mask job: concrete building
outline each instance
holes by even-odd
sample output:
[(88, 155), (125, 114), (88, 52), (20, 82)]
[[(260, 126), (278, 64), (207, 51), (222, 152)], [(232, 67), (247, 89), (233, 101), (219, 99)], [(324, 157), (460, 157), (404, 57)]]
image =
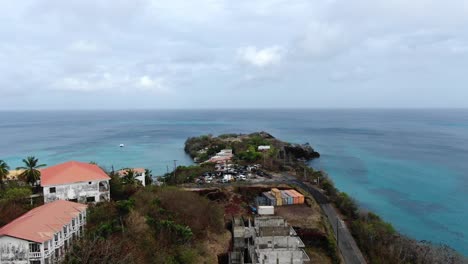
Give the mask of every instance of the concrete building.
[(120, 170), (119, 169), (118, 173), (120, 177), (125, 177), (127, 173), (128, 170), (133, 170), (133, 171), (135, 175), (135, 179), (139, 181), (142, 185), (142, 186), (146, 186), (145, 183), (146, 170), (143, 168), (128, 168)]
[(310, 259), (304, 250), (305, 246), (301, 239), (297, 235), (295, 231), (282, 217), (276, 216), (255, 216), (253, 226), (249, 219), (247, 226), (244, 218), (237, 218), (233, 219), (233, 251), (229, 253), (229, 264), (275, 264), (279, 263), (292, 264), (299, 264), (310, 263)]
[(86, 205), (62, 200), (58, 200), (33, 209), (9, 223), (0, 229), (0, 264), (42, 264), (59, 263), (67, 250), (72, 245), (75, 240), (83, 234), (86, 221)]
[(57, 200), (65, 200), (83, 203), (98, 202), (110, 199), (110, 187), (109, 183), (110, 177), (100, 168), (96, 165), (92, 164), (74, 161), (70, 161), (64, 163), (49, 167), (41, 170), (41, 185), (43, 188), (44, 202), (47, 203)]

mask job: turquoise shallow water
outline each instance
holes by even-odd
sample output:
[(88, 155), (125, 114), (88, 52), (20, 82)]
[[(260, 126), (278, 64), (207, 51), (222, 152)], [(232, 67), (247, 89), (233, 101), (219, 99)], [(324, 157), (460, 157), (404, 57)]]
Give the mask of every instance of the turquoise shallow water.
[[(448, 244), (468, 256), (468, 110), (234, 110), (209, 110), (187, 111), (94, 111), (34, 112), (0, 112), (0, 159), (6, 160), (12, 168), (20, 165), (21, 159), (28, 155), (34, 155), (49, 165), (68, 160), (95, 161), (106, 167), (148, 167), (158, 174), (164, 173), (167, 166), (171, 167), (175, 158), (179, 164), (191, 165), (191, 160), (183, 153), (183, 145), (186, 137), (209, 133), (213, 134), (264, 130), (284, 140), (300, 143), (310, 142), (322, 155), (320, 159), (313, 161), (310, 165), (327, 171), (340, 189), (349, 193), (365, 208), (376, 212), (402, 232), (418, 239)], [(124, 142), (125, 148), (117, 147)]]

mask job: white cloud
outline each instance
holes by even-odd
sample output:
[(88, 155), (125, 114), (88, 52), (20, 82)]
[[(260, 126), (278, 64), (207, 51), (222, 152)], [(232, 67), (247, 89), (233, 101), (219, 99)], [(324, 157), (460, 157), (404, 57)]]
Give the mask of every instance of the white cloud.
[(165, 93), (171, 92), (164, 79), (160, 77), (156, 78), (152, 78), (146, 75), (139, 77), (134, 77), (127, 75), (120, 76), (115, 74), (106, 73), (100, 74), (89, 74), (81, 76), (69, 77), (64, 77), (54, 82), (52, 86), (56, 90), (78, 92), (102, 92), (100, 91), (118, 93), (133, 91)]
[(300, 52), (311, 58), (324, 58), (333, 56), (343, 51), (349, 42), (348, 37), (340, 26), (336, 24), (323, 23), (319, 22), (311, 22), (304, 33), (297, 40), (297, 45)]
[(269, 47), (262, 49), (258, 49), (254, 46), (249, 46), (238, 49), (237, 53), (240, 60), (244, 62), (248, 63), (257, 67), (265, 67), (273, 65), (276, 65), (280, 63), (284, 55), (285, 51), (281, 46), (275, 46)]
[(72, 43), (69, 47), (69, 48), (71, 51), (82, 52), (86, 53), (87, 52), (94, 52), (98, 51), (98, 47), (97, 44), (89, 41), (83, 40), (79, 40), (79, 41)]
[(147, 91), (160, 92), (168, 92), (169, 90), (165, 82), (167, 82), (162, 78), (152, 78), (146, 75), (143, 76), (138, 79), (138, 86), (139, 86), (141, 90)]
[[(215, 0), (186, 1), (182, 0), (141, 0), (127, 1), (93, 0), (71, 1), (52, 0), (48, 1), (6, 1), (0, 9), (0, 73), (0, 90), (2, 96), (19, 95), (30, 98), (32, 93), (45, 98), (38, 101), (37, 108), (50, 107), (55, 101), (50, 99), (60, 90), (60, 96), (69, 92), (74, 96), (66, 96), (66, 101), (78, 106), (84, 97), (91, 99), (97, 96), (111, 96), (118, 100), (148, 100), (147, 106), (168, 104), (172, 107), (185, 107), (186, 103), (197, 100), (202, 106), (219, 100), (208, 100), (206, 95), (232, 96), (232, 88), (240, 82), (243, 89), (258, 88), (270, 89), (275, 83), (278, 88), (277, 100), (292, 99), (291, 89), (322, 98), (327, 86), (350, 88), (356, 82), (355, 100), (363, 102), (368, 92), (360, 94), (363, 82), (369, 79), (384, 90), (395, 89), (391, 82), (409, 83), (419, 81), (410, 87), (416, 93), (427, 93), (426, 86), (436, 90), (438, 83), (453, 83), (460, 85), (467, 82), (467, 75), (461, 70), (467, 68), (468, 44), (468, 0), (441, 1), (437, 0), (352, 0), (293, 1), (279, 0), (237, 1)], [(414, 73), (423, 69), (441, 73), (422, 78)], [(150, 96), (168, 93), (177, 100), (171, 102), (164, 96)], [(451, 96), (458, 92), (455, 88), (445, 87)], [(307, 90), (305, 83), (313, 83), (316, 88)], [(8, 107), (19, 108), (24, 106), (11, 103)], [(235, 101), (242, 101), (244, 96), (239, 94)], [(273, 99), (263, 104), (276, 105)], [(114, 102), (109, 102), (105, 107), (114, 107)], [(466, 96), (452, 96), (457, 100)]]

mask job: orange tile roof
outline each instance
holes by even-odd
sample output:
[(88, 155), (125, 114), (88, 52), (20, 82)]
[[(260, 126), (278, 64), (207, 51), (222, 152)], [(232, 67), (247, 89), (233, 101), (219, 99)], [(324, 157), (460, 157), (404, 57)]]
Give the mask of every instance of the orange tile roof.
[(74, 161), (70, 161), (64, 163), (42, 169), (41, 170), (41, 186), (45, 186), (66, 184), (78, 182), (83, 182), (99, 180), (109, 180), (110, 178), (103, 170), (96, 165), (82, 162)]
[(136, 173), (145, 173), (146, 169), (142, 168), (125, 168), (127, 169), (122, 169), (116, 172), (120, 175), (118, 176), (124, 176), (126, 175), (128, 170), (132, 170)]
[(0, 229), (0, 236), (9, 236), (40, 243), (54, 238), (54, 234), (62, 230), (64, 225), (70, 223), (72, 219), (77, 216), (81, 212), (86, 210), (87, 205), (63, 200), (58, 200), (35, 208), (22, 215)]

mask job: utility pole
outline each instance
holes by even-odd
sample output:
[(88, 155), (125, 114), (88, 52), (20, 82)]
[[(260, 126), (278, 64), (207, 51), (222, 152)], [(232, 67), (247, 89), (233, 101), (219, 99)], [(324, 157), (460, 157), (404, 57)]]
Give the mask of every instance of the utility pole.
[(173, 160), (174, 162), (174, 175), (173, 173), (174, 177), (174, 181), (176, 178), (176, 171), (177, 165), (176, 164), (177, 160)]
[(304, 180), (308, 179), (307, 178), (306, 169), (305, 161), (304, 163)]
[(339, 228), (338, 224), (339, 226), (339, 220), (337, 216), (336, 223), (336, 231), (337, 245), (339, 249)]
[(169, 174), (169, 166), (167, 165), (166, 164), (167, 174)]

